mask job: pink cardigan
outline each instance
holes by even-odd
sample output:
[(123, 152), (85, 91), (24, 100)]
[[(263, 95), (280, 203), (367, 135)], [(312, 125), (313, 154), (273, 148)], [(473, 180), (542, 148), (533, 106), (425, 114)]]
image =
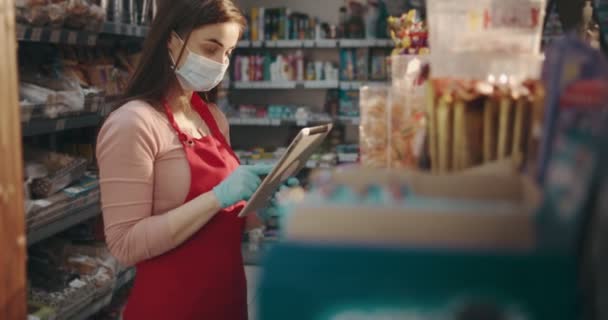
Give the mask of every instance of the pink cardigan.
[[(183, 204), (189, 190), (190, 180), (190, 170), (182, 146), (164, 114), (143, 101), (131, 101), (113, 112), (105, 122), (99, 134), (97, 144), (97, 157), (100, 173), (101, 199), (105, 229), (106, 241), (111, 252), (119, 261), (126, 265), (132, 265), (149, 258), (165, 253), (174, 247), (166, 217), (163, 213)], [(212, 105), (212, 111), (221, 130), (227, 134), (228, 123), (216, 107)]]

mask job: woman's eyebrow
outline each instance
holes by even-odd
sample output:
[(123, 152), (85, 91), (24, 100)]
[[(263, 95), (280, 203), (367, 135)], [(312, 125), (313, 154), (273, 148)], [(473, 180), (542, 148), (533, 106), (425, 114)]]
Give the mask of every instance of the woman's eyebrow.
[(218, 45), (223, 48), (224, 46), (220, 41), (214, 38), (208, 38), (210, 39), (205, 39), (205, 41), (212, 42)]
[[(224, 48), (224, 46), (220, 41), (215, 38), (208, 38), (210, 39), (205, 39), (205, 41), (212, 42), (218, 45), (223, 48)], [(227, 48), (230, 49), (234, 49), (234, 47), (230, 47), (232, 48)]]

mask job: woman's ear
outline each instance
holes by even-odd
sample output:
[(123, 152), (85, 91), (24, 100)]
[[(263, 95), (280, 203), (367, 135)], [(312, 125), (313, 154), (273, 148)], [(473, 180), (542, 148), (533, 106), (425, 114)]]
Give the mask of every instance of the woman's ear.
[(170, 57), (173, 61), (174, 64), (179, 64), (179, 62), (175, 60), (178, 59), (183, 46), (182, 43), (178, 37), (175, 33), (176, 32), (171, 32), (171, 33), (167, 42), (167, 46), (169, 51)]

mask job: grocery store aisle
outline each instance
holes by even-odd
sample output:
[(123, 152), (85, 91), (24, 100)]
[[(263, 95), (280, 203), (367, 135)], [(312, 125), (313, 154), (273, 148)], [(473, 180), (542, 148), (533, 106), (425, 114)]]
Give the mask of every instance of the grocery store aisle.
[(257, 286), (257, 282), (259, 275), (260, 271), (260, 267), (246, 265), (245, 270), (247, 282), (247, 286), (248, 290), (247, 294), (248, 298), (249, 320), (256, 320), (256, 297), (255, 295)]

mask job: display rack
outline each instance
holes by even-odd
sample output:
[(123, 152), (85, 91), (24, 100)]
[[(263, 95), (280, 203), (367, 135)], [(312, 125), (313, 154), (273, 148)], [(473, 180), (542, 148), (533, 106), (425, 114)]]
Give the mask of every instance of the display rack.
[(31, 119), (28, 121), (23, 123), (22, 128), (23, 136), (30, 136), (48, 134), (68, 130), (81, 128), (92, 127), (99, 125), (103, 119), (102, 113), (88, 113), (86, 114), (81, 114), (77, 115), (60, 117), (55, 119), (44, 118), (36, 119)]
[(318, 81), (259, 81), (245, 81), (247, 82), (237, 81), (233, 82), (233, 88), (236, 89), (333, 89), (338, 88), (339, 85), (337, 79), (336, 81), (326, 80), (322, 80)]
[(32, 245), (68, 229), (92, 218), (100, 215), (101, 212), (100, 203), (86, 206), (83, 208), (75, 208), (75, 209), (66, 211), (62, 217), (40, 227), (28, 231), (27, 236), (27, 240), (28, 246)]
[(238, 42), (237, 47), (240, 48), (354, 48), (377, 47), (381, 48), (384, 47), (392, 47), (394, 44), (392, 40), (388, 39), (318, 39), (316, 40), (275, 40), (257, 41), (243, 40)]
[(105, 35), (120, 36), (142, 38), (147, 34), (149, 28), (145, 26), (132, 25), (108, 22), (105, 22), (99, 31), (74, 30), (62, 28), (40, 27), (31, 26), (20, 24), (16, 24), (17, 39), (20, 41), (50, 43), (89, 46), (96, 46), (100, 35)]

